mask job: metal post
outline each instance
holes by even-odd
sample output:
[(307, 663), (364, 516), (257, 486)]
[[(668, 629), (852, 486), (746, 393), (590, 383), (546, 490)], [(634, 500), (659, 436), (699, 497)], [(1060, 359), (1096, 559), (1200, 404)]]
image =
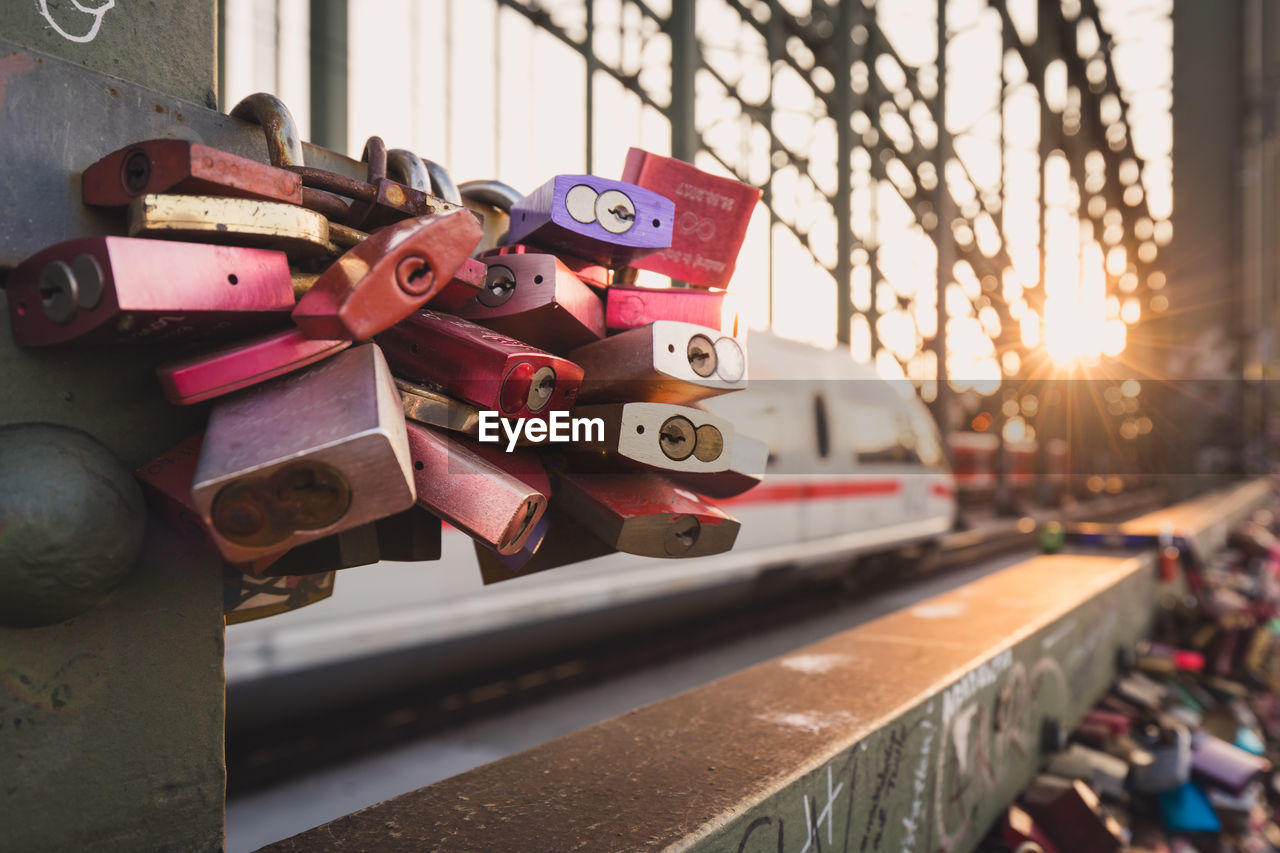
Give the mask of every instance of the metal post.
[(841, 3), (838, 8), (834, 39), (838, 47), (832, 110), (837, 130), (835, 214), (837, 226), (837, 245), (835, 270), (837, 341), (847, 347), (850, 342), (853, 307), (851, 292), (852, 271), (851, 260), (854, 238), (852, 222), (852, 151), (855, 140), (850, 122), (854, 107), (851, 79), (854, 50), (852, 38), (855, 16), (852, 3)]
[(937, 254), (937, 327), (932, 345), (937, 361), (937, 387), (933, 410), (940, 429), (945, 436), (951, 428), (950, 405), (950, 390), (948, 386), (946, 327), (948, 317), (946, 306), (946, 288), (952, 277), (955, 260), (955, 248), (951, 225), (956, 216), (955, 205), (946, 183), (946, 165), (952, 157), (952, 142), (946, 127), (946, 51), (947, 43), (946, 12), (947, 0), (937, 0), (937, 93), (935, 99), (935, 113), (937, 125), (937, 142), (934, 153), (937, 183), (934, 193), (934, 209), (936, 218), (935, 239)]
[(348, 51), (348, 5), (346, 0), (310, 0), (310, 55), (311, 61), (310, 84), (311, 140), (317, 144), (341, 152), (346, 152), (348, 147), (348, 86), (347, 73)]
[(696, 2), (678, 2), (673, 4), (668, 23), (672, 54), (671, 67), (671, 104), (670, 108), (672, 156), (691, 163), (700, 147), (696, 123), (695, 94), (695, 76), (701, 64), (701, 56), (696, 34)]

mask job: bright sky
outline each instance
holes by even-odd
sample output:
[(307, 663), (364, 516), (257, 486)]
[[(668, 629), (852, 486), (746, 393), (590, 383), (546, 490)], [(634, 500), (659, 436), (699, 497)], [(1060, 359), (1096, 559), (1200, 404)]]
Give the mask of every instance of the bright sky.
[[(587, 171), (584, 60), (567, 46), (491, 0), (382, 0), (350, 3), (349, 155), (358, 156), (366, 136), (380, 134), (390, 147), (407, 147), (446, 166), (457, 181), (494, 177), (529, 192), (554, 174)], [(956, 231), (986, 254), (999, 244), (998, 211), (1004, 211), (1004, 244), (1015, 265), (999, 284), (1028, 346), (1042, 346), (1057, 363), (1091, 362), (1123, 351), (1127, 328), (1141, 318), (1132, 261), (1119, 246), (1118, 211), (1104, 213), (1095, 228), (1059, 155), (1047, 163), (1045, 321), (1021, 295), (1039, 286), (1037, 95), (1012, 55), (1003, 59), (1009, 84), (1004, 115), (1006, 186), (1000, 195), (1000, 16), (984, 0), (951, 0), (947, 124), (963, 167), (942, 177), (976, 228)], [(710, 73), (697, 79), (699, 131), (718, 155), (760, 185), (771, 179), (776, 211), (784, 224), (768, 230), (768, 219), (761, 208), (749, 230), (732, 287), (749, 326), (830, 347), (835, 345), (835, 283), (824, 267), (835, 264), (835, 213), (825, 197), (835, 193), (835, 129), (813, 87), (831, 88), (824, 71), (807, 78), (781, 65), (770, 80), (764, 42), (724, 0), (698, 0), (698, 30), (706, 62), (752, 104), (774, 99), (774, 131), (784, 146), (810, 159), (807, 176), (783, 163), (771, 170), (768, 135), (744, 114)], [(885, 164), (886, 181), (872, 182), (870, 154), (860, 148), (855, 157), (853, 205), (856, 237), (877, 248), (882, 281), (874, 294), (866, 251), (856, 250), (853, 300), (857, 311), (879, 308), (879, 371), (924, 382), (937, 376), (932, 354), (920, 351), (936, 330), (936, 251), (896, 185), (917, 192), (908, 170), (897, 158)], [(1171, 234), (1171, 0), (1100, 0), (1104, 25), (1112, 32), (1114, 70), (1127, 100), (1135, 152), (1145, 160), (1141, 179), (1126, 190), (1126, 201), (1145, 199), (1153, 218), (1139, 223), (1142, 252), (1154, 252)], [(259, 89), (280, 94), (303, 128), (308, 127), (307, 0), (227, 0), (228, 103)], [(946, 291), (950, 374), (955, 385), (994, 390), (1002, 376), (1018, 372), (1012, 352), (998, 359), (990, 337), (999, 332), (999, 314), (987, 305), (980, 279), (963, 263)], [(596, 74), (592, 172), (613, 178), (631, 145), (669, 154), (669, 124), (605, 74)], [(596, 50), (602, 61), (637, 72), (665, 103), (669, 90), (670, 46), (633, 8), (617, 2), (595, 2)], [(896, 0), (880, 4), (877, 22), (927, 97), (935, 90), (935, 0)], [(855, 115), (855, 131), (879, 135), (901, 153), (913, 145), (909, 128), (930, 144), (937, 133), (923, 105), (901, 90), (875, 121)], [(542, 3), (576, 39), (587, 23), (582, 0)], [(894, 91), (907, 77), (886, 57), (873, 69), (855, 68), (855, 88), (873, 70)], [(1050, 67), (1047, 97), (1053, 110), (1069, 108), (1065, 69)], [(1035, 0), (1008, 0), (1020, 34), (1034, 32)], [(854, 358), (871, 360), (871, 328), (858, 314), (852, 332)], [(1091, 26), (1080, 25), (1081, 49), (1092, 50), (1098, 42)], [(798, 42), (787, 51), (802, 66), (812, 59)], [(783, 0), (787, 11), (804, 14), (808, 0)], [(1101, 156), (1085, 161), (1090, 174), (1101, 174)], [(1089, 64), (1090, 79), (1104, 73), (1100, 59)], [(697, 161), (709, 171), (723, 171), (709, 156)], [(665, 16), (670, 3), (650, 0), (649, 6)], [(1158, 293), (1150, 302), (1153, 310), (1168, 306)], [(1136, 163), (1121, 179), (1138, 181)]]

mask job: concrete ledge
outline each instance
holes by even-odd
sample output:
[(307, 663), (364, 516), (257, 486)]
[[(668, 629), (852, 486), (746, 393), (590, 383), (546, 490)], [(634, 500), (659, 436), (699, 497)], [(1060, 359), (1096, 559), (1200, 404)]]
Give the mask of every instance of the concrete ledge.
[[(1153, 554), (1135, 556), (1054, 555), (1034, 559), (790, 654), (340, 819), (267, 848), (271, 850), (558, 850), (691, 849), (720, 851), (969, 850), (1037, 771), (1043, 727), (1055, 721), (1069, 730), (1106, 690), (1115, 676), (1116, 653), (1146, 633), (1156, 588)], [(1189, 532), (1201, 531), (1221, 520), (1223, 509), (1259, 504), (1268, 493), (1256, 490), (1209, 502), (1184, 517)]]

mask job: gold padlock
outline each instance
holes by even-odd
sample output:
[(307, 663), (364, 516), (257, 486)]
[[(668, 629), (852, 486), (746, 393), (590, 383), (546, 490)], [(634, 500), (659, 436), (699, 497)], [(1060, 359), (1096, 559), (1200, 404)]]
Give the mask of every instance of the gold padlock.
[(128, 235), (277, 249), (298, 257), (337, 256), (347, 246), (360, 242), (364, 235), (351, 229), (334, 229), (322, 214), (297, 205), (259, 200), (196, 195), (146, 194), (135, 199), (128, 208)]

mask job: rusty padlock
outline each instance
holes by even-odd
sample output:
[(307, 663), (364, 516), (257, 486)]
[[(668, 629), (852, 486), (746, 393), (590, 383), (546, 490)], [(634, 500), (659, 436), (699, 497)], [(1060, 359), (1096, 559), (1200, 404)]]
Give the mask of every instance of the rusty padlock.
[(299, 174), (304, 188), (304, 204), (321, 212), (332, 221), (367, 231), (405, 219), (455, 210), (458, 206), (386, 178), (387, 158), (385, 145), (379, 137), (371, 137), (366, 144), (363, 160), (367, 165), (366, 181), (304, 164), (301, 142), (291, 115), (279, 98), (263, 93), (257, 93), (242, 100), (231, 110), (230, 115), (260, 124), (264, 128), (271, 162), (274, 166)]
[(674, 204), (670, 199), (636, 185), (590, 175), (558, 175), (512, 206), (507, 243), (531, 243), (610, 266), (625, 266), (644, 256), (671, 245), (674, 210)]
[(230, 337), (251, 334), (280, 324), (295, 302), (286, 255), (276, 251), (120, 237), (91, 237), (71, 240), (48, 247), (27, 259), (8, 276), (6, 287), (11, 319), (17, 343), (30, 346), (70, 342), (133, 343)]
[(317, 278), (314, 284), (299, 301), (292, 315), (295, 322), (306, 334), (314, 338), (365, 340), (394, 325), (425, 303), (454, 276), (480, 238), (481, 227), (467, 210), (457, 210), (404, 221), (379, 229), (366, 240), (345, 253)]
[(303, 371), (284, 376), (217, 403), (212, 410), (192, 490), (193, 499), (221, 554), (236, 563), (359, 526), (407, 509), (413, 504), (415, 493), (403, 412), (389, 370), (377, 346), (370, 344), (352, 348)]
[(583, 373), (577, 364), (457, 317), (424, 309), (377, 336), (395, 375), (415, 382), (435, 385), (449, 395), (483, 409), (499, 411), (504, 417), (544, 419), (553, 411), (569, 411), (575, 404)]
[(604, 311), (600, 299), (555, 256), (547, 253), (486, 257), (487, 270), (484, 286), (477, 296), (457, 311), (458, 315), (478, 324), (551, 352), (562, 355), (572, 349), (605, 337)]

